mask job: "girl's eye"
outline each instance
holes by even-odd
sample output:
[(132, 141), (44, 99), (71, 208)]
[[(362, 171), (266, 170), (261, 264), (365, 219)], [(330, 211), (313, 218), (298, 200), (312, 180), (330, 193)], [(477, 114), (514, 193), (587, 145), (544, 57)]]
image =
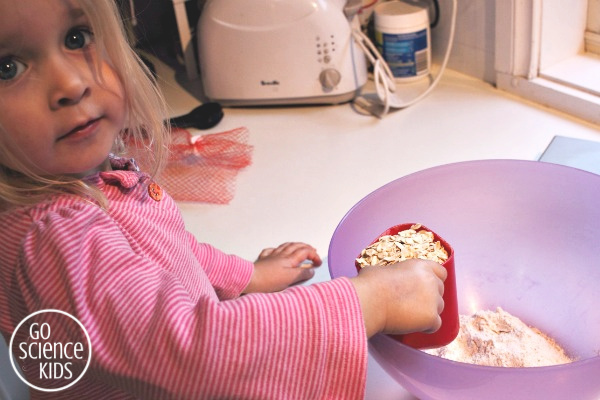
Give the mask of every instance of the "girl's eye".
[(93, 34), (89, 30), (82, 28), (72, 28), (67, 34), (65, 40), (65, 46), (69, 49), (74, 50), (83, 48), (87, 46), (93, 42)]
[(6, 81), (11, 80), (15, 78), (23, 72), (24, 72), (26, 68), (24, 64), (12, 58), (8, 57), (6, 58), (0, 59), (0, 81)]

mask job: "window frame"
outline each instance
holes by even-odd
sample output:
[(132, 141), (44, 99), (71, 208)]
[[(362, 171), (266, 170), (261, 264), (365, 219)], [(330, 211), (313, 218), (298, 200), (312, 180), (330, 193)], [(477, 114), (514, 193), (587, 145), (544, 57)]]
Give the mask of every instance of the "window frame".
[[(590, 91), (552, 74), (553, 66), (565, 60), (575, 57), (586, 57), (586, 61), (595, 62), (600, 72), (600, 57), (585, 53), (585, 37), (589, 35), (585, 33), (588, 26), (588, 0), (570, 0), (571, 8), (566, 10), (561, 0), (503, 0), (496, 2), (496, 84), (498, 88), (596, 124), (600, 124), (600, 98), (594, 90)], [(581, 75), (574, 72), (566, 75), (577, 76)], [(600, 0), (590, 0), (599, 4)], [(571, 23), (564, 23), (565, 19)]]
[(586, 51), (592, 53), (600, 55), (600, 0), (588, 0), (588, 4), (587, 25), (585, 35), (585, 47)]

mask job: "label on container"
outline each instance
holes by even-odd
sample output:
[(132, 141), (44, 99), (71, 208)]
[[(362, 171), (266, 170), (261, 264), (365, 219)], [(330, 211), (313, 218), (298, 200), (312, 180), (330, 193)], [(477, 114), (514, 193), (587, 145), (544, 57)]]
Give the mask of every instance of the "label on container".
[(376, 31), (376, 41), (378, 49), (388, 64), (395, 78), (402, 78), (415, 77), (427, 73), (429, 68), (428, 63), (428, 51), (427, 28), (416, 32), (392, 34)]

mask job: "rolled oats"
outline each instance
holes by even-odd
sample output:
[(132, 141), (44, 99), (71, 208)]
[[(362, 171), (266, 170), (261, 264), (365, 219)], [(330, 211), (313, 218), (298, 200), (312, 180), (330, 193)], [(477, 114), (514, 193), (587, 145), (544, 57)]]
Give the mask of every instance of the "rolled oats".
[(385, 235), (381, 237), (375, 242), (363, 250), (360, 255), (356, 260), (360, 267), (375, 265), (388, 265), (409, 259), (416, 258), (431, 260), (443, 264), (448, 258), (448, 253), (439, 240), (435, 241), (433, 233), (421, 228), (421, 224), (414, 224), (408, 229), (401, 231), (394, 235)]

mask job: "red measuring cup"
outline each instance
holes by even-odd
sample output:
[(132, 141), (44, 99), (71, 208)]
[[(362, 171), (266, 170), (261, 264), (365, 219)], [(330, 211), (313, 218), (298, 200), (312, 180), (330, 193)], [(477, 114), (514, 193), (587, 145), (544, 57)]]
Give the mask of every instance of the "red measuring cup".
[[(444, 309), (440, 315), (442, 322), (440, 329), (433, 333), (429, 334), (418, 332), (400, 335), (389, 335), (396, 340), (411, 347), (419, 349), (424, 349), (440, 347), (448, 344), (454, 340), (457, 336), (459, 331), (459, 320), (455, 273), (454, 256), (454, 250), (449, 244), (434, 231), (421, 224), (418, 224), (422, 226), (418, 229), (432, 232), (435, 241), (439, 241), (446, 250), (448, 254), (448, 258), (442, 265), (447, 271), (447, 278), (444, 283), (444, 292), (443, 296), (444, 304)], [(399, 232), (411, 228), (416, 223), (403, 223), (392, 227), (388, 229), (372, 241), (369, 245), (378, 241), (380, 237), (387, 235), (395, 235)], [(355, 262), (357, 270), (361, 268), (358, 262)]]

